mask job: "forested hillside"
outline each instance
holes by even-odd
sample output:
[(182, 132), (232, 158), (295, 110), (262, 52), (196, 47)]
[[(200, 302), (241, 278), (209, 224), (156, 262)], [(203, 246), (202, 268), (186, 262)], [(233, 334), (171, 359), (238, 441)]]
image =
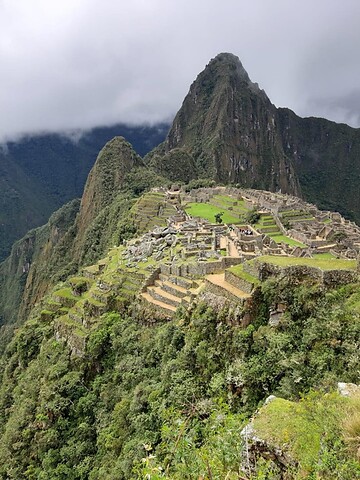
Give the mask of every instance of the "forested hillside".
[[(152, 323), (152, 318), (136, 315), (132, 309), (105, 313), (89, 338), (86, 355), (80, 358), (72, 357), (65, 343), (55, 341), (52, 322), (36, 315), (16, 333), (3, 358), (0, 397), (1, 420), (0, 475), (2, 479), (129, 479), (133, 478), (214, 479), (314, 478), (352, 480), (360, 476), (360, 465), (356, 456), (359, 438), (358, 422), (360, 407), (359, 399), (350, 401), (333, 393), (338, 381), (357, 382), (359, 369), (359, 286), (355, 285), (327, 292), (316, 286), (298, 285), (268, 281), (257, 295), (256, 315), (252, 324), (245, 328), (240, 325), (232, 312), (226, 309), (215, 310), (202, 303), (187, 310), (179, 310), (173, 321)], [(301, 403), (273, 404), (263, 436), (271, 453), (272, 435), (280, 435), (280, 447), (288, 461), (284, 477), (284, 465), (274, 456), (259, 453), (250, 470), (244, 459), (244, 438), (241, 433), (249, 418), (270, 394)], [(290, 304), (288, 314), (276, 328), (268, 324), (268, 308), (280, 299)], [(279, 431), (279, 425), (287, 421), (287, 431)]]

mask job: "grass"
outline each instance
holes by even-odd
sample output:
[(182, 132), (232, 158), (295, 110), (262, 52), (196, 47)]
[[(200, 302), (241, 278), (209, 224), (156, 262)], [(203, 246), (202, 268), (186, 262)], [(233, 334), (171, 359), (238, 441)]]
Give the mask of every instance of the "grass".
[(242, 264), (237, 265), (226, 269), (235, 275), (245, 280), (246, 281), (255, 285), (259, 285), (260, 283), (258, 279), (250, 274), (248, 272), (244, 271)]
[(282, 212), (280, 214), (282, 218), (293, 217), (298, 217), (309, 216), (309, 213), (305, 211), (301, 210), (292, 210), (288, 211)]
[(345, 442), (352, 453), (360, 460), (360, 402), (360, 397), (358, 396), (351, 399), (352, 402), (355, 407), (352, 411), (348, 411), (344, 418), (343, 423), (342, 421), (343, 433)]
[(350, 308), (353, 313), (360, 313), (360, 291), (357, 291), (347, 300), (346, 305)]
[(303, 217), (295, 218), (291, 219), (291, 222), (295, 223), (298, 222), (306, 221), (310, 220), (314, 220), (314, 217), (312, 216), (305, 216)]
[(234, 198), (229, 196), (223, 195), (215, 195), (211, 200), (223, 206), (225, 209), (229, 207), (233, 207), (234, 210), (246, 213), (248, 209), (245, 204), (245, 200), (237, 200)]
[[(289, 237), (282, 234), (278, 228), (276, 232), (270, 232), (266, 234), (273, 239), (277, 243), (284, 243), (295, 247), (297, 246), (301, 248), (306, 248), (306, 245)], [(266, 231), (276, 227), (276, 223), (274, 219), (271, 215), (261, 215), (261, 216), (255, 227), (260, 229), (266, 233)], [(269, 225), (264, 225), (264, 222), (273, 222)]]
[(63, 288), (54, 292), (53, 295), (54, 295), (61, 298), (66, 298), (76, 300), (78, 300), (79, 297), (74, 296), (71, 289), (69, 288)]
[(283, 242), (291, 246), (298, 246), (302, 248), (306, 248), (306, 245), (302, 243), (284, 235), (275, 233), (269, 233), (268, 236), (272, 238), (276, 243), (280, 243)]
[(66, 281), (72, 285), (77, 285), (83, 283), (83, 282), (90, 283), (91, 281), (88, 277), (78, 276), (73, 276), (75, 277), (71, 277)]
[(46, 299), (46, 304), (49, 309), (57, 309), (61, 307), (61, 304), (59, 302), (55, 301), (50, 297)]
[(122, 246), (120, 247), (115, 247), (109, 250), (108, 255), (108, 269), (115, 270), (117, 267), (119, 263), (122, 252), (126, 249)]
[(67, 315), (65, 315), (58, 318), (58, 321), (70, 327), (72, 327), (72, 333), (81, 337), (86, 338), (87, 334), (86, 330), (82, 328), (79, 324), (70, 319)]
[[(269, 215), (261, 215), (260, 218), (257, 223), (254, 224), (253, 227), (258, 230), (268, 235), (269, 236), (276, 235), (280, 235), (281, 233), (273, 217)], [(276, 228), (276, 232), (268, 233), (266, 232), (269, 230), (275, 229), (273, 228)]]
[(212, 223), (215, 223), (215, 215), (219, 213), (224, 212), (222, 219), (223, 223), (227, 224), (232, 223), (239, 223), (240, 219), (234, 216), (229, 212), (224, 209), (215, 206), (207, 203), (189, 203), (185, 208), (187, 213), (194, 217), (199, 217), (209, 221)]
[(265, 214), (261, 214), (260, 217), (259, 221), (256, 223), (260, 225), (263, 224), (264, 221), (269, 222), (270, 220), (273, 224), (277, 224), (276, 223), (272, 215)]
[(82, 270), (85, 272), (89, 272), (91, 274), (97, 275), (95, 274), (99, 273), (99, 269), (98, 265), (92, 265), (87, 267), (86, 267)]
[(102, 307), (106, 306), (105, 305), (105, 304), (94, 298), (89, 296), (87, 299), (87, 302), (95, 306)]
[[(279, 398), (275, 399), (261, 409), (259, 413), (255, 418), (253, 425), (257, 436), (265, 440), (271, 445), (284, 447), (299, 464), (300, 470), (307, 473), (320, 461), (323, 445), (327, 438), (342, 438), (346, 443), (349, 438), (359, 438), (359, 423), (360, 403), (359, 399), (349, 399), (334, 393), (323, 396), (317, 393), (310, 393), (302, 400), (296, 403)], [(345, 417), (347, 421), (343, 422)]]
[(313, 254), (314, 258), (321, 259), (335, 259), (336, 257), (332, 254), (329, 252), (326, 252), (322, 253)]
[(267, 263), (271, 263), (278, 266), (282, 267), (286, 267), (300, 265), (319, 268), (323, 270), (354, 270), (357, 264), (356, 260), (348, 260), (332, 258), (333, 259), (323, 258), (301, 258), (291, 257), (273, 256), (267, 255), (269, 256), (262, 256), (257, 258), (251, 261), (257, 261)]

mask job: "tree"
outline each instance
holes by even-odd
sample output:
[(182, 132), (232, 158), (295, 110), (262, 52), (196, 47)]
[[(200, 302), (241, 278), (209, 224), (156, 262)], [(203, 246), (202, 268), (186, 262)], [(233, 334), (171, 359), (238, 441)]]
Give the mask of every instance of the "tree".
[(254, 209), (250, 211), (245, 215), (245, 221), (249, 223), (249, 224), (253, 224), (257, 223), (260, 219), (260, 214), (255, 210), (257, 209)]
[(223, 220), (222, 219), (223, 214), (224, 216), (224, 212), (220, 212), (216, 214), (215, 215), (215, 219), (216, 223), (221, 224)]

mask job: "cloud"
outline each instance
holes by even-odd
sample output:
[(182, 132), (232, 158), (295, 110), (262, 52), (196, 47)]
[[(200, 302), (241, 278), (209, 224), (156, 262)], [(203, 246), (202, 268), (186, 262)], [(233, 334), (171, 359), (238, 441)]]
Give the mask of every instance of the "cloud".
[(359, 118), (354, 111), (351, 99), (356, 94), (360, 69), (357, 52), (360, 34), (356, 24), (360, 14), (360, 4), (357, 0), (333, 1), (257, 0), (250, 1), (236, 0), (181, 0), (174, 2), (167, 0), (103, 0), (64, 0), (55, 3), (44, 0), (0, 0), (0, 60), (2, 66), (0, 80), (0, 138), (36, 131), (87, 128), (97, 125), (124, 122), (132, 123), (155, 122), (171, 118), (177, 111), (193, 80), (211, 58), (221, 51), (229, 51), (240, 57), (252, 80), (258, 82), (277, 106), (287, 106), (302, 115), (322, 115), (359, 126)]

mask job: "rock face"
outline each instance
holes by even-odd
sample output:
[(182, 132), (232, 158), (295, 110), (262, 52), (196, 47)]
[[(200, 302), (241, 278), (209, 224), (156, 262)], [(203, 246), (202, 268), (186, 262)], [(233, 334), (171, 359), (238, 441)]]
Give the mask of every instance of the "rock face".
[(279, 108), (278, 111), (279, 125), (285, 153), (292, 160), (301, 188), (303, 197), (323, 209), (335, 210), (340, 212), (345, 216), (360, 224), (360, 191), (358, 187), (360, 175), (360, 129), (356, 129), (344, 124), (339, 124), (320, 118), (299, 118), (292, 110)]
[(26, 236), (14, 244), (10, 255), (0, 266), (0, 325), (15, 322), (19, 307), (24, 315), (47, 290), (50, 276), (54, 273), (53, 269), (55, 258), (59, 260), (56, 264), (58, 271), (62, 268), (67, 268), (68, 252), (68, 242), (69, 230), (74, 223), (79, 209), (79, 200), (73, 200), (52, 215), (46, 225), (30, 231)]
[(360, 385), (352, 384), (354, 383), (349, 383), (339, 382), (338, 385), (338, 391), (341, 396), (348, 397), (353, 397), (359, 395), (360, 395)]
[[(285, 156), (278, 128), (277, 109), (270, 101), (264, 91), (260, 90), (257, 84), (253, 83), (237, 57), (231, 54), (223, 53), (214, 58), (200, 74), (191, 86), (190, 90), (174, 120), (171, 130), (161, 148), (156, 151), (157, 155), (165, 154), (163, 163), (171, 161), (171, 154), (177, 155), (181, 152), (186, 152), (190, 157), (188, 168), (195, 173), (200, 177), (211, 177), (217, 181), (228, 183), (239, 183), (243, 186), (273, 190), (281, 190), (286, 193), (300, 194), (300, 190), (291, 160)], [(159, 166), (158, 159), (155, 163)]]

